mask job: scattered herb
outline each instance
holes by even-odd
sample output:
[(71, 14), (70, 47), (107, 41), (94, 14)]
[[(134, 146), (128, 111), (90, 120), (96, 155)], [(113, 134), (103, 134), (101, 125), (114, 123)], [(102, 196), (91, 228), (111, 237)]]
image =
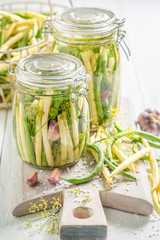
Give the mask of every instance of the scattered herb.
[(86, 203), (87, 203), (91, 201), (90, 195), (83, 195), (83, 201), (81, 202)]
[[(50, 234), (59, 234), (59, 225), (58, 214), (61, 208), (61, 205), (58, 199), (53, 198), (53, 200), (49, 202), (45, 200), (45, 199), (41, 197), (39, 201), (40, 202), (38, 205), (31, 203), (30, 204), (29, 212), (32, 213), (40, 212), (41, 210), (41, 213), (35, 217), (29, 218), (25, 218), (25, 224), (26, 228), (36, 228), (36, 231), (40, 232), (42, 231), (46, 231)], [(52, 205), (52, 207), (49, 206)], [(46, 209), (50, 208), (49, 209), (49, 210)]]
[(77, 196), (81, 194), (80, 193), (79, 189), (71, 189), (71, 193), (74, 193), (76, 197)]

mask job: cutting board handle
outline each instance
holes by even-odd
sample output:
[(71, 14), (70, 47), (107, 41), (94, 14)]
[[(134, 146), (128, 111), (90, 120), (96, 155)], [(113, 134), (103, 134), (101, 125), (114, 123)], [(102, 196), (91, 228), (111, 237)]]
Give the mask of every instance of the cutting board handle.
[(106, 219), (100, 199), (99, 191), (93, 191), (89, 193), (90, 201), (84, 203), (83, 201), (79, 202), (79, 198), (74, 195), (71, 191), (72, 190), (67, 190), (63, 192), (64, 196), (63, 207), (60, 226), (60, 236), (61, 240), (72, 240), (70, 239), (83, 240), (85, 239), (90, 240), (95, 240), (99, 239), (102, 240), (106, 239), (107, 235), (107, 223)]

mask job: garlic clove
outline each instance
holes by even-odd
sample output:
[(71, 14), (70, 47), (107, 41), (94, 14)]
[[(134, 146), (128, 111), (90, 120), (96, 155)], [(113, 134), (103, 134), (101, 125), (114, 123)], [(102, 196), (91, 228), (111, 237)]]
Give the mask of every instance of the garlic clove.
[(160, 112), (158, 110), (154, 109), (146, 109), (145, 111), (141, 113), (138, 117), (137, 122), (138, 123), (141, 130), (144, 131), (145, 131), (158, 136), (160, 135)]
[(50, 175), (48, 179), (48, 180), (51, 184), (55, 184), (59, 182), (60, 180), (61, 173), (59, 169), (57, 168), (55, 168)]
[(54, 120), (53, 119), (50, 123), (48, 131), (48, 140), (51, 141), (57, 141), (60, 137), (60, 133), (58, 123)]
[(112, 91), (108, 91), (104, 90), (106, 91), (102, 90), (101, 91), (101, 99), (102, 105), (104, 103), (106, 99), (107, 99), (112, 95)]
[(34, 172), (34, 173), (29, 176), (28, 176), (27, 180), (27, 184), (31, 186), (33, 186), (37, 183), (38, 177), (37, 172)]

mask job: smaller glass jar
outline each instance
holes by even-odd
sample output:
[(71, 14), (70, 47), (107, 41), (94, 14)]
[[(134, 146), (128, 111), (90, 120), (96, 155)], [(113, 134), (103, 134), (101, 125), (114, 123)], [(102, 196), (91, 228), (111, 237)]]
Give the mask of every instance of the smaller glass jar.
[(89, 103), (87, 99), (87, 83), (89, 76), (85, 74), (85, 69), (81, 61), (75, 57), (65, 54), (54, 54), (35, 54), (22, 59), (18, 64), (14, 72), (13, 68), (15, 63), (10, 64), (10, 74), (15, 74), (15, 91), (13, 107), (13, 119), (14, 137), (18, 153), (25, 162), (32, 164), (38, 167), (44, 168), (63, 167), (76, 162), (83, 154), (89, 135)]

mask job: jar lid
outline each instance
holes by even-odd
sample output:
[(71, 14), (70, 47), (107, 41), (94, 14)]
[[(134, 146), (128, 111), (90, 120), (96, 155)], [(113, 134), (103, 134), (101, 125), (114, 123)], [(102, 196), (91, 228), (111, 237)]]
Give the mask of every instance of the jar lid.
[(28, 87), (35, 89), (39, 89), (43, 90), (47, 89), (64, 88), (69, 85), (74, 85), (75, 79), (79, 78), (80, 80), (84, 75), (85, 69), (81, 61), (77, 58), (73, 56), (65, 54), (57, 53), (58, 54), (52, 53), (38, 53), (36, 54), (30, 55), (20, 60), (15, 70), (16, 82), (23, 85), (23, 86)]
[(55, 21), (66, 26), (69, 26), (77, 28), (84, 28), (91, 29), (108, 25), (109, 23), (115, 19), (115, 16), (113, 12), (107, 10), (96, 8), (71, 8), (69, 9), (64, 11), (56, 15)]
[(88, 36), (91, 38), (97, 38), (100, 36), (106, 36), (111, 33), (111, 31), (115, 30), (119, 27), (120, 23), (118, 19), (116, 18), (114, 13), (108, 10), (101, 9), (97, 8), (71, 8), (66, 10), (65, 10), (57, 14), (56, 15), (53, 21), (53, 32), (55, 33), (56, 31), (63, 34), (64, 37), (65, 33), (67, 33), (69, 38), (85, 38)]

